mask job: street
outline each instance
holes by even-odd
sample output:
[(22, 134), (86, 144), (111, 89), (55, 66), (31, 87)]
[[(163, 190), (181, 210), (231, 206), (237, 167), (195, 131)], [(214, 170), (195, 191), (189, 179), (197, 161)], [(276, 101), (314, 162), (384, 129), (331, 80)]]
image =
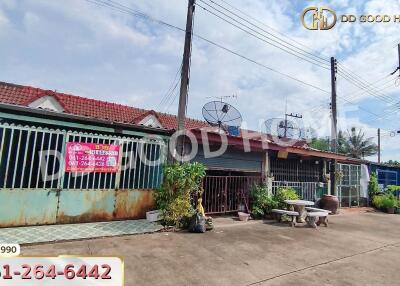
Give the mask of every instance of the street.
[(368, 213), (346, 212), (340, 215), (330, 216), (329, 228), (322, 227), (317, 230), (304, 227), (291, 228), (286, 225), (272, 222), (252, 221), (244, 223), (227, 218), (218, 218), (215, 222), (215, 230), (205, 234), (179, 233), (163, 232), (159, 233), (40, 245), (23, 247), (21, 255), (58, 255), (62, 254), (87, 255), (112, 255), (125, 257), (125, 285), (274, 285), (396, 285), (400, 279), (399, 267), (400, 259), (400, 216), (381, 213)]

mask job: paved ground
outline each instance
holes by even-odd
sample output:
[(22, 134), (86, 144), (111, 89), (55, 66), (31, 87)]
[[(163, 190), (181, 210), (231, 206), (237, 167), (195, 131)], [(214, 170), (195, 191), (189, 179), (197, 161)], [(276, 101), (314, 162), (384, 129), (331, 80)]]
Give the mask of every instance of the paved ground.
[(101, 222), (74, 224), (52, 225), (34, 226), (20, 227), (4, 228), (0, 228), (0, 243), (7, 243), (30, 244), (48, 242), (66, 241), (84, 239), (115, 236), (120, 235), (125, 235), (149, 233), (156, 232), (163, 228), (159, 223), (151, 223), (144, 219), (139, 220), (131, 220), (119, 221)]
[(23, 247), (22, 254), (53, 255), (66, 254), (116, 255), (125, 257), (126, 285), (288, 285), (343, 285), (400, 285), (400, 215), (389, 215), (381, 213), (356, 213), (352, 212), (330, 217), (330, 227), (316, 230), (302, 227), (291, 228), (284, 225), (267, 222), (252, 222), (244, 223), (223, 219), (217, 221), (215, 231), (204, 234), (176, 233), (160, 233), (111, 238)]

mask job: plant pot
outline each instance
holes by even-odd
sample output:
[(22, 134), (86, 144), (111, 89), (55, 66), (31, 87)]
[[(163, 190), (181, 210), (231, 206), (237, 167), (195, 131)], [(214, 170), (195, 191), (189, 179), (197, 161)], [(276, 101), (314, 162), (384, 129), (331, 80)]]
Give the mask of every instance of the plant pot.
[(390, 214), (394, 214), (395, 212), (395, 208), (393, 207), (391, 208), (387, 208), (387, 213)]
[(247, 222), (250, 216), (251, 215), (243, 212), (238, 212), (239, 220), (242, 221)]
[(320, 207), (323, 209), (328, 210), (332, 212), (332, 214), (337, 214), (338, 212), (339, 205), (339, 201), (337, 197), (332, 195), (323, 195), (323, 196), (320, 202)]
[(152, 211), (146, 212), (146, 219), (151, 222), (155, 222), (160, 220), (160, 211), (158, 210), (154, 210)]

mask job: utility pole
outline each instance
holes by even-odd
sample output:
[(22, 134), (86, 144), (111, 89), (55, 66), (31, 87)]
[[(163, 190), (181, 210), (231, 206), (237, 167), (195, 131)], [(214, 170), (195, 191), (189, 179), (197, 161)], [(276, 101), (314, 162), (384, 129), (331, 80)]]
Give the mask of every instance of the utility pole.
[(379, 127), (378, 130), (378, 163), (381, 163), (381, 131)]
[[(188, 2), (187, 17), (184, 49), (182, 65), (181, 76), (180, 92), (178, 112), (177, 123), (177, 131), (181, 131), (185, 129), (185, 123), (187, 104), (189, 83), (190, 69), (191, 53), (192, 45), (193, 25), (195, 5), (195, 0), (189, 0)], [(182, 157), (184, 153), (184, 136), (178, 136), (177, 151)]]
[(397, 72), (395, 71), (399, 71), (399, 78), (400, 76), (400, 42), (398, 45), (398, 59), (399, 63), (397, 64), (399, 64), (397, 68), (390, 74), (393, 75)]
[[(337, 107), (336, 100), (337, 102), (336, 89), (336, 83), (337, 63), (335, 57), (331, 57), (331, 111), (332, 115), (331, 122), (331, 151), (337, 153)], [(331, 191), (334, 196), (337, 192), (336, 189), (336, 180), (335, 176), (336, 166), (336, 160), (332, 160), (331, 163), (330, 173), (330, 177)]]
[(398, 45), (398, 56), (399, 64), (398, 68), (399, 72), (399, 78), (400, 76), (400, 42)]
[(286, 118), (290, 117), (300, 119), (304, 117), (301, 115), (290, 113), (291, 114), (285, 113), (285, 122), (284, 137), (287, 138), (287, 130), (289, 129), (293, 129), (297, 128), (293, 126), (288, 126), (288, 119)]

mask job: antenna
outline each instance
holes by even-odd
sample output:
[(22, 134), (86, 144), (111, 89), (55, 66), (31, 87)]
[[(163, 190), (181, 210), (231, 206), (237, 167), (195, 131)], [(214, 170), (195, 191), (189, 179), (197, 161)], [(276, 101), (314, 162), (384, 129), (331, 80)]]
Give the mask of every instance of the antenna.
[(202, 113), (205, 120), (212, 126), (217, 126), (221, 129), (228, 131), (229, 134), (235, 136), (239, 135), (239, 128), (242, 122), (242, 117), (240, 113), (236, 108), (229, 104), (222, 101), (212, 101), (205, 104), (202, 109)]
[(210, 96), (205, 98), (210, 99), (219, 99), (220, 102), (223, 102), (224, 99), (228, 99), (230, 98), (237, 99), (238, 95), (236, 94), (231, 94), (233, 95), (225, 96)]

